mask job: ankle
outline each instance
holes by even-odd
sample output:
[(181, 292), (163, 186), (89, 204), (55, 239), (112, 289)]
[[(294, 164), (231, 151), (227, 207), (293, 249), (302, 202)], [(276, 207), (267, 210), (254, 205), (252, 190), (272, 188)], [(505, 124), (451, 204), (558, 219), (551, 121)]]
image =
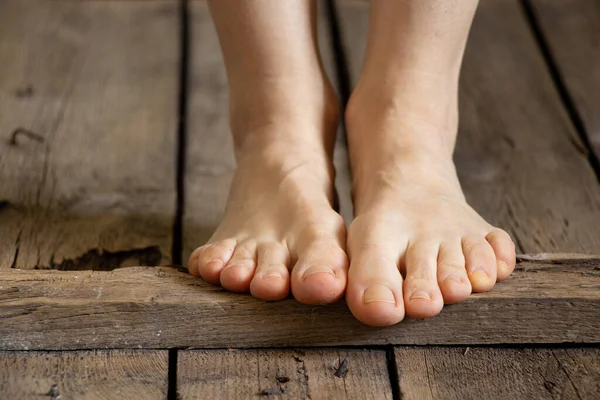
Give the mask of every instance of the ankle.
[(458, 123), (458, 112), (457, 89), (455, 85), (440, 85), (437, 90), (431, 85), (407, 85), (404, 90), (395, 91), (388, 88), (377, 90), (359, 82), (347, 105), (344, 116), (351, 148), (371, 147), (375, 135), (380, 135), (373, 144), (387, 147), (377, 149), (408, 152), (424, 150), (452, 154), (456, 138)]
[(230, 91), (230, 124), (236, 147), (243, 146), (248, 139), (261, 140), (262, 135), (267, 140), (299, 140), (326, 142), (328, 147), (332, 147), (340, 113), (337, 97), (327, 78), (323, 76), (319, 79), (309, 79), (305, 81), (277, 79), (254, 88), (248, 86)]

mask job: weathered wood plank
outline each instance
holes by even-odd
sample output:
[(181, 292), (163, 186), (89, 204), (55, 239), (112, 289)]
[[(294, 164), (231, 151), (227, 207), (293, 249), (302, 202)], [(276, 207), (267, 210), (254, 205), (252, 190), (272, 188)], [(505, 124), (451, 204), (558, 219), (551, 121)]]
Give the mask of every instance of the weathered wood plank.
[(582, 399), (596, 399), (600, 397), (600, 348), (558, 349), (461, 348), (430, 348), (396, 348), (395, 353), (398, 376), (399, 389), (402, 399), (411, 400), (453, 399), (457, 400), (472, 399)]
[[(7, 0), (0, 2), (0, 183), (0, 268), (110, 269), (120, 266), (166, 264), (171, 261), (172, 224), (175, 204), (175, 155), (178, 66), (178, 1), (148, 2), (61, 2)], [(41, 136), (40, 142), (20, 134), (14, 144), (10, 144), (11, 133), (20, 126)]]
[(438, 317), (425, 320), (409, 319), (393, 327), (375, 328), (363, 325), (353, 318), (344, 303), (318, 307), (303, 305), (292, 299), (276, 302), (264, 302), (247, 295), (233, 294), (173, 268), (126, 268), (108, 272), (33, 271), (9, 269), (0, 272), (0, 350), (41, 349), (134, 348), (194, 347), (199, 348), (360, 345), (371, 344), (459, 344), (600, 342), (600, 259), (585, 258), (580, 261), (537, 261), (519, 263), (515, 273), (505, 282), (500, 283), (489, 293), (473, 295), (463, 303), (446, 307)]
[[(467, 198), (476, 210), (491, 223), (511, 233), (521, 252), (563, 252), (600, 253), (600, 187), (585, 155), (581, 154), (581, 144), (565, 111), (525, 18), (518, 0), (487, 0), (480, 2), (465, 54), (460, 87), (460, 129), (455, 157), (460, 179)], [(340, 0), (338, 4), (352, 78), (356, 81), (361, 68), (368, 27), (368, 2)], [(589, 63), (587, 69), (597, 64)]]
[(168, 380), (168, 351), (124, 350), (112, 351), (46, 352), (0, 352), (0, 397), (4, 399), (30, 399), (43, 398), (56, 400), (81, 399), (124, 399), (128, 398), (166, 399)]
[(532, 6), (545, 38), (552, 56), (557, 65), (561, 77), (577, 109), (596, 157), (600, 159), (600, 111), (598, 105), (600, 101), (600, 44), (597, 37), (600, 30), (600, 3), (595, 0), (529, 0)]
[[(206, 3), (202, 1), (189, 3), (191, 19), (191, 35), (190, 40), (192, 51), (189, 91), (187, 149), (185, 180), (186, 184), (184, 228), (184, 249), (183, 260), (187, 261), (192, 251), (208, 240), (222, 219), (231, 181), (235, 170), (235, 162), (228, 118), (228, 95), (227, 80), (217, 35)], [(337, 174), (336, 185), (340, 199), (341, 213), (348, 222), (352, 218), (347, 152), (344, 141), (339, 138), (336, 146), (335, 163)], [(318, 25), (320, 45), (324, 63), (329, 76), (335, 77), (326, 21), (321, 9)]]
[[(303, 399), (392, 399), (391, 385), (388, 375), (385, 352), (377, 350), (347, 350), (337, 349), (295, 350), (232, 350), (180, 351), (178, 357), (178, 394), (182, 400), (202, 398), (218, 399), (253, 399), (260, 395), (266, 396), (270, 393), (276, 398)], [(348, 357), (347, 371), (344, 376), (335, 376), (336, 372), (346, 357)]]

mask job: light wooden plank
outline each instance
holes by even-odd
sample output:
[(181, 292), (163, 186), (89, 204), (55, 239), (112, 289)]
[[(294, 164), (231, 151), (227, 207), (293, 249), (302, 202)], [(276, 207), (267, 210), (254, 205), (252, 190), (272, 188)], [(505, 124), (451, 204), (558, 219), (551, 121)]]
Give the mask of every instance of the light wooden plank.
[(552, 57), (557, 64), (560, 75), (573, 101), (582, 120), (587, 135), (597, 158), (600, 158), (600, 112), (598, 106), (600, 102), (600, 44), (597, 37), (600, 30), (600, 3), (595, 0), (530, 0), (535, 16), (539, 22)]
[[(335, 349), (295, 350), (224, 350), (202, 351), (180, 351), (178, 357), (178, 393), (182, 400), (203, 398), (212, 399), (250, 399), (271, 394), (270, 398), (326, 400), (345, 399), (393, 399), (388, 372), (385, 352), (378, 350), (351, 350)], [(334, 374), (347, 356), (348, 364), (345, 376), (338, 377)]]
[(507, 281), (500, 283), (489, 293), (473, 295), (463, 303), (446, 307), (438, 317), (425, 320), (408, 319), (393, 327), (376, 328), (363, 325), (352, 316), (343, 302), (328, 306), (308, 306), (291, 299), (278, 302), (264, 302), (247, 295), (233, 294), (173, 268), (126, 268), (108, 272), (82, 271), (35, 271), (10, 269), (0, 272), (0, 349), (11, 350), (36, 349), (144, 348), (189, 347), (203, 348), (404, 344), (459, 344), (600, 342), (600, 258), (583, 257), (580, 261), (574, 260), (524, 261), (519, 263), (515, 272)]
[(166, 399), (168, 383), (168, 351), (124, 350), (104, 351), (54, 352), (0, 352), (0, 397), (4, 399), (49, 399), (56, 400), (85, 399), (104, 399), (108, 400), (121, 399)]
[[(455, 157), (460, 180), (469, 203), (489, 222), (508, 231), (513, 236), (520, 251), (527, 252), (563, 252), (600, 253), (600, 187), (585, 155), (581, 154), (581, 143), (563, 107), (518, 0), (487, 0), (480, 2), (466, 49), (460, 85), (460, 129)], [(361, 68), (368, 27), (368, 1), (339, 0), (338, 5), (352, 77), (356, 81)]]
[[(192, 251), (197, 247), (207, 242), (223, 217), (228, 193), (235, 168), (233, 144), (229, 128), (227, 79), (217, 35), (206, 3), (202, 1), (190, 2), (191, 28), (190, 44), (192, 49), (191, 72), (189, 90), (187, 152), (185, 179), (186, 185), (184, 227), (184, 249), (183, 260), (187, 261)], [(337, 142), (334, 162), (337, 172), (336, 182), (342, 213), (348, 223), (352, 216), (347, 152), (344, 142), (340, 136)], [(335, 73), (334, 62), (330, 49), (328, 26), (321, 8), (318, 24), (320, 46), (327, 72), (335, 83)]]
[(414, 400), (452, 399), (456, 400), (475, 399), (582, 399), (600, 399), (600, 348), (558, 349), (461, 348), (430, 348), (396, 348), (395, 353), (401, 399)]
[[(175, 151), (178, 87), (178, 4), (177, 0), (157, 2), (94, 2), (29, 0), (7, 0), (0, 2), (0, 188), (0, 262), (0, 268), (110, 269), (121, 266), (167, 264), (171, 261), (172, 224), (175, 205)], [(9, 144), (11, 132), (20, 127), (33, 131), (43, 139), (40, 143), (21, 134), (13, 145)]]

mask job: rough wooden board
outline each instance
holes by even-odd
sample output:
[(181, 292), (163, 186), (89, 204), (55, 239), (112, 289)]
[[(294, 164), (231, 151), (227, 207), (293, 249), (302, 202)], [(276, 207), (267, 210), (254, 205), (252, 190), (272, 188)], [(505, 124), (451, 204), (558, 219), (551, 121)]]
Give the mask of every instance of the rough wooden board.
[(451, 399), (461, 400), (470, 399), (600, 399), (600, 348), (556, 349), (463, 348), (448, 348), (430, 347), (428, 348), (396, 348), (395, 353), (401, 398), (406, 400)]
[[(208, 240), (222, 219), (230, 184), (235, 170), (235, 162), (228, 118), (228, 93), (227, 80), (217, 35), (206, 3), (202, 1), (190, 3), (191, 29), (190, 35), (191, 59), (188, 112), (187, 157), (185, 176), (186, 189), (185, 200), (184, 235), (184, 250), (183, 259), (185, 263), (193, 250)], [(349, 179), (347, 154), (343, 140), (338, 140), (336, 147), (335, 162), (338, 173), (337, 182), (342, 214), (348, 222), (353, 214), (349, 191)], [(328, 29), (323, 10), (320, 10), (319, 27), (319, 38), (325, 66), (330, 76), (334, 77), (333, 61), (328, 40)]]
[(530, 0), (553, 58), (557, 65), (562, 78), (582, 120), (587, 135), (597, 157), (600, 158), (600, 111), (598, 105), (600, 101), (600, 43), (597, 32), (600, 32), (600, 3), (595, 0)]
[(523, 262), (506, 282), (499, 283), (490, 293), (473, 295), (463, 303), (446, 307), (438, 317), (426, 320), (409, 319), (393, 327), (377, 328), (365, 326), (353, 318), (344, 303), (327, 306), (305, 306), (291, 299), (278, 302), (264, 302), (247, 295), (233, 294), (172, 268), (126, 268), (108, 272), (82, 271), (78, 272), (52, 271), (5, 270), (0, 273), (0, 349), (9, 350), (35, 349), (138, 348), (194, 347), (201, 348), (405, 344), (482, 344), (505, 343), (600, 343), (600, 259), (571, 263)]
[[(600, 253), (600, 187), (586, 158), (580, 151), (581, 144), (565, 111), (525, 18), (518, 0), (487, 0), (480, 3), (469, 40), (463, 66), (460, 94), (461, 125), (455, 159), (462, 184), (469, 202), (491, 223), (508, 231), (516, 240), (519, 250), (525, 252), (567, 252)], [(352, 76), (355, 82), (361, 68), (368, 26), (368, 2), (343, 0), (337, 2)]]
[[(287, 349), (283, 350), (233, 350), (179, 351), (178, 356), (178, 393), (182, 400), (203, 398), (212, 399), (255, 399), (265, 390), (282, 391), (281, 395), (264, 396), (267, 398), (327, 400), (342, 399), (392, 399), (391, 387), (388, 375), (385, 352), (377, 350), (355, 350), (333, 349), (298, 350)], [(346, 357), (350, 357), (346, 377), (335, 377), (335, 372)]]
[(4, 399), (59, 399), (48, 395), (53, 385), (57, 384), (60, 400), (83, 399), (104, 399), (108, 400), (121, 399), (166, 399), (168, 383), (168, 351), (124, 350), (112, 351), (46, 352), (0, 352), (0, 397)]
[[(5, 0), (0, 3), (0, 183), (0, 249), (0, 268), (87, 268), (108, 269), (120, 266), (166, 264), (171, 260), (172, 225), (175, 205), (175, 155), (178, 66), (178, 4), (177, 0), (158, 2), (95, 2), (27, 0)], [(40, 143), (20, 135), (15, 146), (8, 145), (11, 132), (18, 127), (29, 129), (42, 136), (44, 141)]]

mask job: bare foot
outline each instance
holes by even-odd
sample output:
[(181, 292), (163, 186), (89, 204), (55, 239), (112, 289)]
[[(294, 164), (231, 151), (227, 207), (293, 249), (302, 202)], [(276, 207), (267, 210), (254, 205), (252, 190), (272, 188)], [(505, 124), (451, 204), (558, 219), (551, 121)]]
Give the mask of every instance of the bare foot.
[(279, 300), (288, 296), (290, 289), (297, 300), (310, 304), (323, 304), (338, 300), (344, 295), (347, 279), (348, 262), (345, 250), (346, 229), (342, 218), (332, 207), (334, 191), (331, 155), (337, 120), (337, 114), (326, 125), (319, 121), (309, 125), (310, 116), (301, 119), (268, 117), (269, 122), (252, 131), (244, 132), (243, 144), (238, 144), (236, 153), (238, 164), (228, 201), (225, 217), (208, 243), (194, 251), (189, 261), (189, 269), (191, 273), (234, 292), (249, 292), (255, 297), (266, 300)]
[(423, 92), (408, 90), (387, 105), (374, 99), (367, 100), (359, 94), (352, 99), (346, 115), (352, 166), (356, 218), (349, 227), (347, 247), (351, 262), (346, 299), (353, 314), (362, 322), (377, 326), (392, 325), (402, 320), (405, 315), (417, 318), (433, 317), (441, 311), (444, 305), (463, 301), (473, 292), (489, 291), (497, 280), (506, 279), (515, 267), (515, 247), (507, 233), (489, 224), (468, 205), (461, 190), (452, 159), (457, 126), (456, 102), (452, 95), (444, 97), (442, 89), (423, 103)]

